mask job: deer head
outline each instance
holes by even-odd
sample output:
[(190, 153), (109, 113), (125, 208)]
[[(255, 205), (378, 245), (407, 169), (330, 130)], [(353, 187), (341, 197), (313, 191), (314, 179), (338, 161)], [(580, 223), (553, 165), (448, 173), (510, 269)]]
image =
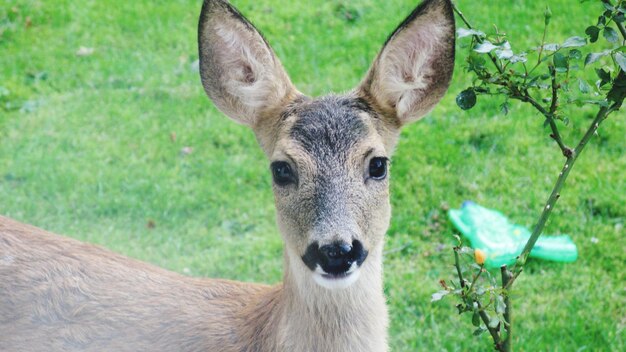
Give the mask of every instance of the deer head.
[(443, 96), (449, 84), (453, 70), (454, 48), (454, 20), (450, 2), (446, 0), (426, 0), (413, 11), (389, 37), (361, 83), (348, 94), (312, 98), (300, 93), (294, 86), (268, 43), (252, 24), (231, 5), (221, 0), (206, 0), (202, 10), (199, 29), (200, 72), (204, 88), (217, 107), (232, 119), (252, 128), (269, 161), (277, 212), (277, 221), (284, 241), (288, 273), (304, 286), (317, 285), (330, 289), (348, 287), (365, 275), (380, 275), (384, 237), (390, 221), (389, 182), (389, 162), (401, 128), (427, 114)]

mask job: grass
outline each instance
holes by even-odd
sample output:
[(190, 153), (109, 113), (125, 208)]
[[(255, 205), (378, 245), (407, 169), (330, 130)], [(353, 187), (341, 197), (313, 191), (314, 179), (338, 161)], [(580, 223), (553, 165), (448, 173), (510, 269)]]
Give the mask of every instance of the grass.
[[(250, 131), (227, 120), (204, 96), (196, 70), (196, 25), (201, 1), (54, 1), (0, 0), (0, 214), (89, 242), (185, 274), (271, 283), (281, 281), (282, 245), (276, 229), (268, 166)], [(471, 337), (472, 326), (467, 317), (459, 318), (451, 301), (430, 304), (430, 295), (437, 290), (439, 278), (452, 278), (452, 229), (441, 206), (457, 206), (467, 198), (503, 211), (518, 223), (532, 226), (559, 172), (562, 158), (536, 113), (514, 103), (509, 116), (500, 115), (497, 101), (479, 100), (478, 106), (466, 113), (456, 108), (453, 97), (470, 83), (459, 60), (450, 92), (428, 118), (405, 129), (393, 160), (392, 201), (394, 213), (386, 244), (385, 287), (391, 314), (391, 346), (394, 351), (446, 350), (450, 351), (489, 350), (489, 336)], [(515, 288), (516, 346), (527, 351), (625, 350), (626, 309), (624, 223), (626, 216), (626, 123), (620, 111), (605, 123), (574, 169), (545, 233), (569, 233), (578, 245), (580, 257), (574, 265), (531, 261)], [(287, 3), (265, 0), (232, 1), (264, 32), (300, 90), (312, 95), (348, 90), (359, 81), (386, 37), (416, 3), (408, 0), (302, 1)], [(514, 39), (514, 51), (536, 46), (543, 26), (543, 2), (477, 2), (457, 1), (468, 18), (485, 29), (493, 23)], [(583, 33), (585, 27), (594, 22), (598, 4), (550, 0), (553, 16), (548, 38), (555, 42)], [(563, 127), (566, 140), (572, 145), (588, 125), (593, 111), (570, 110), (571, 125)], [(81, 46), (95, 49), (90, 56), (75, 55)], [(459, 47), (459, 58), (467, 49)]]

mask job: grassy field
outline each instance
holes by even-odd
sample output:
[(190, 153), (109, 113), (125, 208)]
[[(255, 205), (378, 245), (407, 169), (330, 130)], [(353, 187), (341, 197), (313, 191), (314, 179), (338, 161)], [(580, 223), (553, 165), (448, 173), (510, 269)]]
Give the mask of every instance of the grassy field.
[[(0, 214), (105, 247), (184, 274), (272, 283), (280, 281), (282, 270), (282, 244), (276, 230), (269, 167), (250, 130), (229, 121), (206, 99), (197, 74), (196, 26), (201, 0), (84, 1), (0, 0)], [(438, 279), (452, 277), (453, 230), (441, 208), (454, 207), (469, 199), (503, 211), (519, 224), (533, 225), (559, 171), (562, 159), (535, 112), (515, 104), (507, 117), (499, 113), (500, 100), (482, 101), (467, 113), (456, 108), (453, 97), (471, 82), (460, 59), (449, 94), (428, 118), (404, 130), (393, 161), (392, 198), (394, 213), (386, 244), (385, 283), (391, 314), (391, 343), (393, 351), (466, 351), (490, 349), (489, 336), (472, 337), (469, 317), (458, 318), (452, 300), (431, 304), (429, 295), (438, 290)], [(519, 351), (625, 351), (626, 301), (626, 249), (623, 226), (626, 214), (626, 122), (621, 111), (603, 125), (572, 173), (545, 233), (568, 233), (578, 245), (580, 257), (574, 265), (532, 261), (514, 289), (515, 339)], [(308, 1), (232, 0), (267, 36), (299, 90), (311, 95), (348, 90), (358, 82), (384, 40), (417, 2), (408, 0)], [(544, 2), (509, 0), (495, 2), (457, 1), (469, 19), (487, 29), (493, 24), (514, 38), (514, 51), (537, 46), (543, 23)], [(584, 32), (585, 27), (595, 21), (598, 1), (548, 0), (554, 14), (548, 37), (553, 43)], [(572, 145), (590, 122), (592, 110), (570, 110), (570, 126), (563, 126), (566, 141)], [(459, 48), (459, 59), (467, 49)]]

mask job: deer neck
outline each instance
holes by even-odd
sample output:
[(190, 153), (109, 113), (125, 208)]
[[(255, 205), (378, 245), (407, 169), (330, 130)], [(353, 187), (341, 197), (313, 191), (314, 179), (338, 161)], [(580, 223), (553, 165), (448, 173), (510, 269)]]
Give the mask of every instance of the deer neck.
[(382, 272), (382, 247), (376, 250), (372, 251), (362, 267), (359, 279), (347, 288), (332, 290), (320, 286), (312, 280), (309, 269), (305, 266), (300, 258), (292, 255), (286, 249), (282, 309), (277, 310), (281, 315), (277, 338), (278, 350), (291, 351), (386, 351), (387, 313), (383, 291)]

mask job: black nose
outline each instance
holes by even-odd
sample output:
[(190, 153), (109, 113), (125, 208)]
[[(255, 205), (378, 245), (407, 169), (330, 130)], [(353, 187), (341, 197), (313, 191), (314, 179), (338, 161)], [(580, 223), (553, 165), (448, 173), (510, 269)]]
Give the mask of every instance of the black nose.
[(341, 243), (337, 243), (320, 247), (319, 250), (321, 253), (329, 259), (341, 259), (345, 257), (350, 253), (352, 249), (352, 245), (343, 242)]
[(323, 271), (328, 274), (335, 275), (345, 274), (355, 262), (359, 266), (363, 263), (368, 253), (364, 248), (360, 241), (354, 240), (351, 245), (345, 242), (337, 242), (330, 244), (321, 246), (316, 242), (309, 245), (304, 256), (302, 258), (305, 263), (311, 270), (315, 270), (319, 264)]

